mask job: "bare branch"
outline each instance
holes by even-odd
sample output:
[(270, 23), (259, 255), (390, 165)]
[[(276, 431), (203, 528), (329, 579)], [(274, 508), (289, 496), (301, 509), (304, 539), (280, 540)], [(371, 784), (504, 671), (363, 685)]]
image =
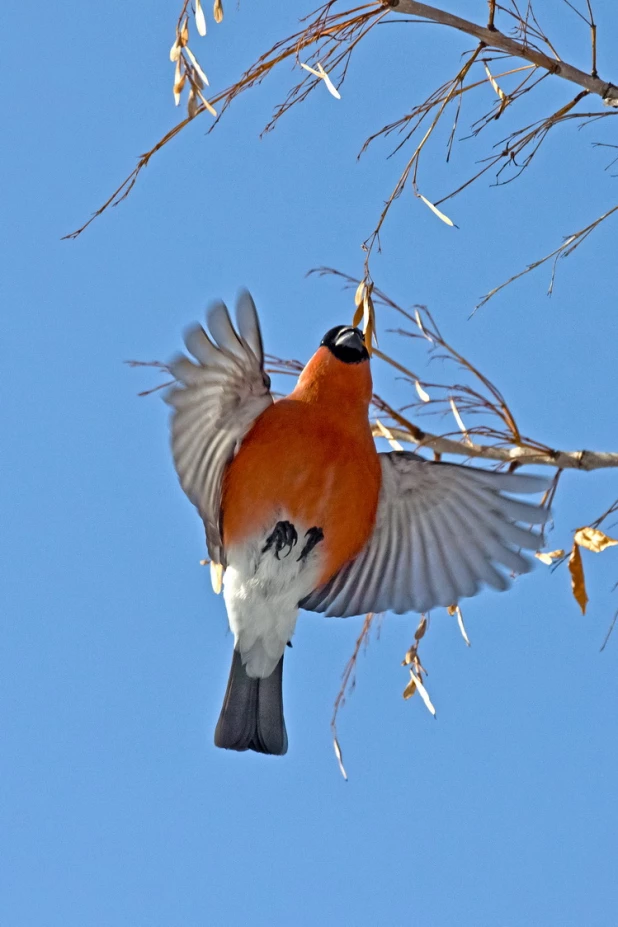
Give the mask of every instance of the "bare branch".
[[(441, 455), (446, 454), (467, 458), (480, 458), (503, 463), (522, 465), (526, 464), (545, 465), (560, 469), (573, 469), (587, 471), (608, 468), (618, 468), (618, 452), (572, 451), (551, 450), (541, 451), (530, 448), (516, 446), (507, 448), (469, 443), (430, 433), (418, 428), (411, 430), (393, 427), (388, 429), (396, 440), (413, 444), (420, 448), (427, 448)], [(374, 426), (373, 433), (376, 438), (382, 436), (378, 427)]]
[[(309, 50), (309, 59), (339, 70), (338, 85), (345, 79), (352, 52), (379, 22), (424, 22), (445, 25), (476, 38), (483, 49), (522, 59), (539, 69), (582, 87), (585, 92), (599, 96), (608, 106), (618, 107), (618, 88), (613, 83), (601, 80), (596, 74), (596, 29), (590, 8), (588, 22), (593, 39), (593, 73), (588, 74), (560, 59), (535, 20), (516, 18), (516, 26), (524, 40), (519, 41), (504, 34), (495, 25), (496, 11), (507, 12), (492, 0), (489, 4), (489, 24), (482, 26), (432, 6), (412, 0), (377, 0), (336, 13), (337, 0), (329, 0), (308, 18), (303, 29), (276, 44), (264, 54), (229, 88), (207, 99), (202, 95), (202, 71), (188, 45), (188, 3), (184, 0), (176, 28), (176, 40), (172, 50), (177, 66), (173, 92), (178, 103), (183, 86), (189, 87), (188, 117), (169, 130), (155, 145), (139, 158), (137, 165), (90, 219), (64, 238), (76, 238), (99, 216), (111, 206), (116, 206), (128, 196), (142, 171), (158, 151), (172, 140), (194, 119), (206, 112), (215, 114), (213, 106), (222, 103), (220, 116), (240, 93), (261, 83), (270, 71), (284, 61), (294, 59), (298, 62), (301, 51)], [(459, 108), (462, 94), (472, 87), (462, 85), (470, 64), (445, 85), (445, 95), (432, 101), (429, 108), (439, 107), (438, 116), (396, 186), (385, 211), (402, 190), (410, 171), (414, 168), (413, 180), (416, 186), (419, 153), (449, 102), (456, 99)], [(293, 106), (302, 101), (321, 81), (321, 77), (304, 75), (276, 110), (266, 129), (271, 129), (279, 118)], [(522, 93), (531, 89), (521, 86), (498, 100), (497, 109), (485, 118), (496, 118)], [(379, 233), (384, 214), (369, 240), (371, 245), (379, 242)], [(549, 48), (549, 55), (533, 43), (535, 38)], [(411, 20), (401, 20), (400, 14), (415, 17)], [(512, 152), (507, 150), (508, 160), (513, 163)], [(471, 179), (450, 196), (469, 185)], [(487, 166), (472, 179), (486, 172)], [(395, 13), (395, 19), (383, 19)]]
[[(373, 395), (373, 406), (380, 416), (387, 415), (394, 424), (387, 429), (395, 441), (414, 444), (417, 448), (430, 450), (438, 457), (445, 454), (468, 458), (480, 458), (515, 467), (530, 464), (549, 466), (559, 470), (589, 471), (607, 468), (618, 468), (618, 452), (580, 450), (572, 451), (559, 450), (523, 434), (505, 397), (486, 375), (447, 342), (427, 309), (416, 306), (413, 312), (408, 311), (374, 286), (372, 290), (374, 301), (395, 310), (416, 328), (413, 332), (398, 330), (398, 334), (419, 340), (428, 346), (430, 357), (445, 359), (472, 376), (479, 385), (475, 388), (468, 385), (431, 383), (402, 363), (377, 348), (373, 350), (374, 355), (395, 369), (418, 388), (440, 394), (438, 399), (426, 395), (414, 406), (438, 413), (449, 410), (452, 398), (467, 417), (482, 414), (493, 418), (497, 425), (479, 425), (466, 429), (464, 439), (453, 437), (451, 433), (441, 434), (421, 428), (379, 396)], [(357, 287), (357, 280), (350, 275), (329, 267), (320, 267), (311, 272), (324, 276), (331, 275), (343, 279), (346, 289)], [(382, 424), (374, 424), (373, 431), (374, 437), (385, 437)], [(602, 515), (603, 519), (618, 508), (618, 502)], [(493, 443), (475, 442), (471, 437), (480, 437)]]
[(421, 17), (441, 25), (445, 25), (472, 36), (484, 43), (488, 47), (500, 50), (511, 56), (524, 59), (562, 78), (580, 86), (590, 93), (600, 96), (606, 105), (618, 107), (618, 86), (587, 73), (557, 58), (552, 58), (528, 44), (516, 41), (495, 28), (485, 27), (429, 5), (411, 0), (392, 0), (387, 5), (396, 13)]
[(547, 262), (553, 260), (551, 276), (548, 291), (548, 295), (552, 294), (558, 258), (567, 257), (575, 251), (599, 224), (616, 212), (618, 208), (617, 204), (584, 228), (566, 238), (560, 246), (542, 258), (530, 264), (522, 271), (514, 275), (504, 282), (487, 293), (475, 307), (474, 312), (485, 304), (495, 295), (511, 283), (541, 266)]

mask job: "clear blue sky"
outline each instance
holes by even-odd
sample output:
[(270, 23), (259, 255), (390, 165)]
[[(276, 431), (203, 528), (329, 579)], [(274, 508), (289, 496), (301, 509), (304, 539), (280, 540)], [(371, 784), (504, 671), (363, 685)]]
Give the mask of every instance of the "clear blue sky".
[[(0, 923), (9, 927), (183, 927), (424, 923), (428, 927), (603, 927), (616, 924), (618, 635), (598, 654), (616, 603), (616, 550), (585, 557), (591, 595), (588, 615), (578, 614), (564, 569), (553, 574), (541, 565), (503, 597), (489, 591), (464, 607), (472, 648), (466, 649), (452, 618), (437, 612), (422, 653), (439, 719), (434, 722), (418, 699), (401, 700), (407, 672), (400, 664), (418, 618), (389, 616), (360, 663), (357, 686), (339, 721), (349, 783), (339, 776), (328, 730), (332, 704), (361, 622), (301, 617), (284, 684), (291, 751), (283, 759), (225, 753), (211, 744), (232, 651), (222, 603), (210, 590), (199, 521), (177, 485), (168, 449), (167, 410), (158, 397), (136, 398), (158, 375), (123, 367), (125, 358), (166, 359), (181, 346), (181, 332), (215, 296), (232, 300), (239, 285), (250, 287), (261, 310), (267, 350), (306, 360), (327, 328), (351, 317), (350, 299), (335, 282), (303, 276), (320, 263), (359, 273), (362, 241), (396, 178), (380, 144), (358, 165), (354, 158), (366, 135), (402, 113), (447, 77), (444, 60), (471, 46), (470, 40), (427, 26), (380, 28), (360, 50), (339, 103), (320, 91), (261, 142), (258, 133), (290, 83), (287, 69), (237, 102), (211, 137), (202, 118), (151, 163), (128, 201), (101, 219), (77, 242), (59, 241), (102, 201), (143, 152), (175, 121), (168, 56), (177, 4), (65, 3), (4, 11), (3, 273), (2, 636), (0, 651)], [(503, 189), (475, 186), (446, 207), (461, 229), (448, 229), (407, 190), (383, 236), (384, 254), (373, 267), (377, 283), (405, 304), (426, 303), (451, 339), (501, 386), (526, 432), (561, 448), (616, 449), (616, 220), (611, 221), (560, 267), (554, 298), (546, 298), (547, 270), (526, 277), (467, 322), (476, 298), (615, 203), (618, 187), (593, 141), (613, 139), (604, 122), (581, 132), (560, 128), (522, 181)], [(197, 46), (214, 88), (224, 87), (312, 4), (227, 3), (225, 21)], [(565, 477), (549, 544), (559, 547), (617, 496), (614, 473)], [(562, 3), (540, 3), (546, 27), (577, 65), (588, 66), (587, 36)], [(482, 150), (463, 146), (446, 169), (437, 150), (427, 158), (422, 190), (434, 199), (463, 178)], [(618, 80), (618, 11), (609, 1), (597, 4), (601, 74)], [(547, 80), (543, 98), (521, 110), (522, 123), (575, 95), (569, 85)], [(381, 343), (420, 368), (424, 356), (385, 331), (394, 319), (381, 316)], [(387, 370), (375, 368), (376, 384), (386, 396), (408, 396)], [(487, 4), (450, 1), (451, 10), (483, 18)]]

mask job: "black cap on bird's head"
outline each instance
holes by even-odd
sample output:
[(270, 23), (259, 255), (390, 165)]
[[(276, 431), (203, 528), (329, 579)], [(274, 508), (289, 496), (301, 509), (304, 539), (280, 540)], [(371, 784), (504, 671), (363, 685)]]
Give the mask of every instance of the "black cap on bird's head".
[(327, 332), (321, 341), (321, 345), (327, 347), (336, 358), (344, 363), (355, 364), (370, 359), (365, 343), (363, 333), (356, 327), (339, 325), (334, 327)]

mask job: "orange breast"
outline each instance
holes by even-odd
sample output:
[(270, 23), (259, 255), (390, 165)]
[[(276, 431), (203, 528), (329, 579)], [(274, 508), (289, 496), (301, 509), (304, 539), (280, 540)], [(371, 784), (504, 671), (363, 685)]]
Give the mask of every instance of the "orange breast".
[(292, 522), (322, 528), (325, 537), (320, 546), (326, 561), (320, 582), (325, 582), (345, 563), (357, 555), (367, 542), (374, 525), (381, 479), (380, 465), (368, 422), (366, 402), (338, 402), (307, 401), (301, 389), (287, 398), (277, 402), (261, 415), (243, 442), (237, 455), (227, 469), (223, 485), (222, 519), (224, 545), (229, 546), (274, 524), (282, 510)]

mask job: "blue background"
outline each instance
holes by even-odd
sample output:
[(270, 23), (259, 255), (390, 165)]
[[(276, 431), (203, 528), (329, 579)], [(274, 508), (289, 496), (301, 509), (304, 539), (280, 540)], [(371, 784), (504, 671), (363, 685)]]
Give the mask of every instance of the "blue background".
[[(421, 651), (438, 717), (434, 722), (418, 698), (402, 701), (407, 672), (400, 664), (416, 627), (417, 616), (387, 617), (359, 664), (357, 687), (340, 717), (339, 731), (350, 782), (343, 782), (333, 754), (329, 722), (341, 675), (362, 624), (301, 616), (284, 683), (291, 752), (283, 759), (228, 754), (211, 745), (233, 645), (221, 602), (210, 590), (200, 522), (178, 487), (168, 450), (167, 410), (158, 396), (136, 397), (160, 381), (158, 372), (122, 366), (128, 358), (167, 360), (181, 345), (181, 331), (216, 296), (232, 301), (240, 285), (250, 287), (260, 308), (268, 351), (307, 360), (326, 328), (351, 318), (351, 298), (335, 281), (304, 277), (311, 267), (327, 263), (359, 275), (361, 247), (404, 161), (379, 142), (358, 164), (355, 157), (366, 135), (410, 109), (446, 78), (472, 40), (427, 25), (379, 27), (359, 49), (338, 103), (321, 87), (261, 141), (259, 133), (294, 78), (287, 64), (258, 89), (240, 97), (210, 137), (203, 116), (152, 161), (126, 203), (104, 215), (76, 243), (59, 240), (87, 217), (176, 118), (171, 96), (174, 4), (64, 3), (4, 12), (3, 272), (2, 629), (0, 680), (0, 923), (11, 927), (195, 927), (202, 925), (427, 924), (490, 927), (616, 924), (616, 716), (618, 637), (598, 652), (615, 607), (616, 549), (584, 556), (591, 601), (584, 618), (572, 599), (565, 567), (554, 573), (541, 565), (504, 596), (488, 592), (463, 606), (472, 648), (466, 649), (453, 618), (437, 611)], [(518, 183), (497, 189), (482, 181), (443, 207), (461, 229), (446, 228), (408, 189), (395, 205), (373, 268), (377, 284), (405, 304), (427, 303), (450, 340), (501, 386), (525, 432), (560, 448), (616, 449), (616, 218), (559, 267), (555, 295), (546, 298), (549, 267), (525, 277), (467, 321), (478, 297), (614, 204), (618, 187), (605, 167), (612, 153), (590, 143), (612, 140), (612, 119), (587, 128), (558, 127)], [(227, 6), (223, 24), (192, 43), (216, 90), (224, 87), (310, 8), (265, 1)], [(577, 91), (555, 77), (523, 101), (517, 121), (492, 127), (485, 141), (461, 143), (449, 167), (441, 159), (447, 128), (421, 167), (421, 191), (432, 201), (463, 181), (493, 140), (568, 101)], [(572, 530), (597, 516), (616, 496), (614, 473), (565, 475), (548, 547), (567, 546)], [(542, 22), (566, 59), (588, 68), (587, 30), (562, 3), (540, 3)], [(618, 80), (618, 13), (611, 2), (596, 3), (601, 75)], [(422, 370), (425, 350), (386, 332), (397, 319), (384, 310), (379, 318), (381, 346)], [(407, 401), (410, 389), (376, 363), (375, 385), (388, 398)], [(449, 7), (482, 22), (487, 4), (459, 2)], [(464, 110), (460, 136), (474, 117)], [(479, 100), (492, 103), (489, 85)]]

